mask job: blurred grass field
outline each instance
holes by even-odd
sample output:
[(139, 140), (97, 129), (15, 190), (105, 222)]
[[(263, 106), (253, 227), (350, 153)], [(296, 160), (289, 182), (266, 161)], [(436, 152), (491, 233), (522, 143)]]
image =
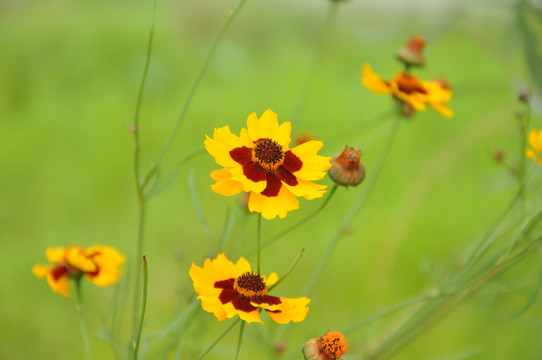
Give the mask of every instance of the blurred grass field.
[[(310, 89), (302, 118), (293, 118), (303, 84), (314, 59), (329, 4), (325, 1), (248, 1), (223, 40), (193, 100), (185, 122), (163, 166), (169, 170), (183, 157), (203, 148), (204, 134), (212, 134), (213, 128), (229, 124), (235, 134), (244, 126), (248, 113), (274, 109), (281, 121), (293, 121), (293, 132), (308, 132), (324, 142), (323, 155), (335, 155), (347, 144), (361, 149), (369, 177), (381, 152), (389, 123), (364, 132), (363, 123), (389, 110), (391, 99), (373, 94), (359, 85), (360, 66), (368, 61), (381, 76), (390, 78), (401, 68), (393, 53), (413, 33), (428, 38), (427, 65), (420, 73), (424, 77), (446, 76), (454, 86), (454, 118), (446, 119), (430, 109), (403, 124), (372, 195), (339, 244), (326, 271), (315, 290), (306, 321), (295, 325), (286, 341), (290, 350), (330, 329), (337, 330), (431, 287), (472, 243), (484, 235), (512, 197), (518, 185), (504, 167), (494, 164), (491, 154), (496, 147), (506, 150), (512, 163), (519, 159), (516, 112), (520, 105), (515, 96), (519, 89), (533, 86), (514, 24), (516, 15), (514, 2), (449, 1), (400, 4), (352, 0), (341, 5)], [(1, 218), (0, 239), (0, 304), (0, 359), (80, 359), (84, 358), (73, 301), (52, 293), (45, 282), (32, 276), (31, 265), (44, 262), (47, 246), (108, 244), (131, 257), (134, 253), (137, 223), (137, 204), (133, 176), (133, 140), (128, 128), (133, 119), (138, 86), (145, 57), (150, 15), (150, 1), (0, 1), (0, 145)], [(189, 265), (215, 253), (197, 217), (187, 179), (192, 172), (205, 217), (215, 240), (222, 233), (227, 211), (233, 211), (238, 199), (227, 199), (211, 192), (209, 172), (218, 165), (204, 152), (181, 167), (179, 175), (166, 191), (150, 201), (145, 250), (149, 261), (149, 295), (144, 337), (165, 327), (195, 296), (188, 274)], [(532, 257), (399, 352), (392, 359), (542, 359), (542, 305), (539, 300), (519, 319), (513, 316), (533, 293), (542, 270)], [(143, 102), (141, 125), (143, 169), (148, 169), (158, 155), (202, 62), (234, 1), (158, 1), (153, 56)], [(262, 251), (262, 271), (284, 273), (302, 248), (307, 250), (295, 271), (280, 287), (280, 296), (296, 297), (313, 271), (351, 199), (364, 189), (340, 189), (328, 208), (313, 220)], [(84, 284), (85, 302), (95, 359), (114, 358), (109, 345), (98, 336), (116, 289), (99, 288)], [(199, 353), (227, 326), (202, 310), (188, 332), (170, 334), (175, 350), (183, 340), (186, 360)], [(264, 326), (248, 326), (241, 359), (271, 358), (273, 348), (261, 349), (257, 334), (280, 340), (268, 318)], [(301, 201), (300, 209), (284, 219), (263, 222), (264, 239), (291, 225), (320, 205), (323, 200)], [(346, 360), (354, 358), (385, 327), (379, 321), (351, 335)], [(235, 330), (221, 342), (208, 359), (232, 359), (238, 335)], [(247, 242), (232, 258), (245, 255), (253, 246), (256, 217), (243, 215), (250, 227)], [(540, 128), (539, 104), (534, 103), (532, 127)], [(243, 232), (242, 223), (237, 223), (228, 249)], [(159, 355), (149, 351), (147, 358), (173, 358), (175, 351)]]

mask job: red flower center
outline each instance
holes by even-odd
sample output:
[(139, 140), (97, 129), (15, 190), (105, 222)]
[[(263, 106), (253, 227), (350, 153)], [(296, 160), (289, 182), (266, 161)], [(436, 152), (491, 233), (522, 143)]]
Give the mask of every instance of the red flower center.
[(283, 151), (282, 146), (275, 141), (271, 139), (267, 138), (262, 138), (257, 141), (255, 147), (252, 151), (252, 161), (257, 163), (263, 168), (270, 171), (275, 170), (284, 163), (285, 156)]
[(237, 293), (247, 298), (261, 297), (267, 295), (267, 287), (262, 276), (254, 272), (245, 272), (235, 280), (233, 287)]

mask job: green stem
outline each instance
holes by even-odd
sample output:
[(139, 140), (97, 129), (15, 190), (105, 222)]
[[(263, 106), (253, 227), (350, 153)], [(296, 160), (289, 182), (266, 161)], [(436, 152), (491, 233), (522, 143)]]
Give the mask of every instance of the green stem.
[(328, 36), (334, 22), (336, 16), (338, 4), (334, 1), (329, 1), (329, 9), (322, 34), (315, 54), (313, 57), (314, 60), (308, 73), (300, 93), (296, 108), (294, 112), (293, 119), (299, 124), (303, 117), (304, 110), (308, 97), (309, 92), (316, 77), (315, 75), (319, 67), (322, 60)]
[(262, 248), (264, 248), (271, 244), (283, 236), (299, 227), (309, 220), (313, 218), (324, 209), (336, 191), (339, 186), (335, 183), (329, 194), (325, 199), (321, 206), (300, 221), (296, 223), (279, 233), (273, 236), (262, 244)]
[(260, 262), (261, 242), (261, 218), (262, 218), (261, 214), (258, 214), (257, 227), (257, 248), (256, 252), (257, 262), (257, 273), (260, 274)]
[(534, 250), (540, 246), (540, 237), (517, 255), (507, 261), (493, 267), (483, 274), (470, 282), (443, 302), (439, 302), (421, 310), (423, 312), (421, 317), (405, 328), (401, 329), (384, 341), (364, 359), (371, 360), (383, 359), (397, 351), (414, 338), (448, 314), (462, 302), (489, 281), (505, 271), (528, 255)]
[(137, 360), (143, 325), (146, 308), (147, 297), (148, 277), (148, 266), (147, 262), (146, 255), (143, 255), (143, 299), (139, 321), (139, 324), (136, 338), (134, 356), (134, 360)]
[(163, 148), (156, 164), (159, 167), (172, 144), (184, 119), (193, 96), (203, 76), (207, 70), (211, 60), (219, 43), (222, 39), (226, 31), (239, 11), (246, 1), (247, 0), (239, 0), (235, 7), (231, 10), (225, 23), (220, 31), (207, 56), (202, 67), (195, 80), (182, 107), (181, 112), (176, 121)]
[(319, 263), (317, 269), (313, 272), (313, 276), (309, 279), (307, 287), (305, 292), (308, 296), (313, 290), (317, 282), (323, 273), (329, 261), (338, 242), (342, 236), (344, 230), (367, 201), (372, 192), (384, 163), (389, 154), (396, 136), (402, 117), (399, 117), (391, 127), (387, 142), (383, 152), (375, 168), (374, 175), (365, 187), (364, 186), (365, 192), (360, 192), (359, 198), (354, 201), (352, 205), (343, 218), (343, 222), (334, 235), (330, 239), (324, 254), (324, 258)]
[[(140, 301), (140, 291), (141, 282), (139, 274), (141, 273), (141, 264), (139, 260), (135, 264), (135, 276), (134, 298), (133, 309), (132, 328), (134, 332), (137, 331), (136, 324), (138, 324), (138, 317), (140, 309), (139, 307)], [(143, 252), (146, 211), (145, 201), (139, 207), (138, 229), (137, 242), (136, 255), (136, 259), (139, 259)]]
[(230, 326), (207, 348), (196, 360), (200, 360), (204, 358), (218, 343), (237, 323), (241, 320), (240, 318), (236, 318)]
[(81, 284), (81, 278), (75, 280), (76, 298), (76, 310), (78, 314), (79, 320), (80, 331), (85, 352), (87, 360), (91, 360), (92, 358), (90, 345), (87, 332), (85, 320), (83, 312), (82, 303)]
[(524, 212), (525, 214), (526, 198), (525, 186), (526, 180), (526, 160), (525, 151), (527, 147), (527, 138), (530, 125), (530, 107), (527, 103), (525, 113), (522, 117), (520, 123), (520, 147), (519, 152), (520, 160), (519, 173), (519, 177), (521, 193), (521, 203), (520, 214), (523, 218)]
[(238, 359), (240, 352), (242, 341), (244, 330), (245, 325), (245, 321), (242, 321), (240, 325), (240, 330), (239, 335), (236, 352), (235, 359), (236, 360)]
[(299, 261), (305, 250), (306, 249), (302, 249), (301, 251), (295, 259), (293, 263), (289, 269), (284, 276), (281, 277), (275, 284), (271, 285), (268, 289), (268, 291), (270, 291), (276, 287), (289, 276), (289, 275), (294, 269)]

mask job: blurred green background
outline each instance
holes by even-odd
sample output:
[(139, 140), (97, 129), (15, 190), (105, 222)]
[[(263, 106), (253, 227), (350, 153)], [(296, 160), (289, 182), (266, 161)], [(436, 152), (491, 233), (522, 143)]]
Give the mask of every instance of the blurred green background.
[[(203, 149), (204, 134), (211, 135), (214, 127), (229, 125), (236, 134), (245, 124), (248, 113), (274, 109), (282, 121), (292, 121), (294, 134), (307, 132), (324, 141), (323, 155), (338, 154), (346, 144), (362, 149), (369, 178), (380, 156), (390, 122), (371, 127), (365, 125), (391, 108), (390, 97), (373, 95), (359, 84), (360, 67), (367, 61), (386, 79), (401, 69), (393, 54), (412, 34), (427, 38), (427, 66), (418, 73), (426, 79), (444, 76), (452, 83), (454, 119), (446, 119), (430, 109), (403, 124), (373, 192), (343, 237), (314, 292), (307, 320), (284, 330), (264, 317), (265, 326), (248, 325), (240, 359), (277, 358), (274, 347), (284, 341), (288, 351), (296, 354), (302, 343), (331, 329), (340, 331), (357, 320), (425, 291), (438, 282), (467, 248), (486, 233), (518, 188), (506, 166), (496, 164), (491, 155), (497, 147), (506, 151), (508, 164), (517, 164), (521, 151), (515, 112), (523, 108), (515, 96), (519, 90), (530, 89), (534, 93), (531, 126), (540, 129), (540, 101), (536, 75), (539, 56), (540, 2), (525, 2), (523, 8), (513, 1), (348, 1), (340, 4), (319, 60), (315, 60), (330, 7), (327, 0), (269, 1), (249, 0), (225, 35), (187, 113), (186, 119), (163, 166), (166, 172), (187, 155)], [(135, 252), (137, 205), (133, 174), (133, 138), (128, 129), (133, 120), (138, 87), (145, 58), (151, 8), (151, 1), (6, 1), (0, 1), (0, 219), (0, 305), (0, 359), (84, 359), (73, 300), (54, 293), (31, 273), (32, 264), (44, 263), (47, 246), (108, 244), (131, 257)], [(239, 203), (237, 198), (226, 199), (211, 192), (209, 172), (218, 167), (205, 152), (183, 165), (172, 186), (149, 202), (145, 249), (149, 262), (149, 294), (144, 339), (164, 328), (196, 297), (187, 273), (193, 261), (200, 265), (205, 257), (213, 256), (227, 217)], [(542, 305), (539, 299), (519, 318), (513, 316), (532, 295), (542, 271), (538, 259), (532, 257), (394, 355), (392, 359), (542, 359)], [(228, 0), (182, 1), (158, 0), (154, 46), (141, 115), (142, 167), (145, 171), (156, 160), (200, 67), (235, 1)], [(262, 251), (262, 271), (284, 274), (302, 247), (307, 250), (295, 271), (276, 291), (279, 296), (298, 297), (312, 274), (351, 201), (364, 186), (339, 190), (323, 213)], [(176, 329), (154, 349), (146, 341), (142, 358), (171, 358), (183, 343), (182, 359), (194, 359), (227, 325), (200, 309), (187, 329)], [(103, 336), (116, 287), (98, 288), (86, 282), (83, 291), (95, 359), (115, 358)], [(255, 236), (256, 217), (242, 214), (226, 247), (233, 260), (250, 253)], [(350, 334), (348, 359), (356, 359), (383, 333), (390, 317)], [(264, 239), (297, 222), (321, 204), (321, 199), (310, 202), (302, 199), (300, 208), (284, 219), (263, 222)], [(236, 328), (216, 348), (208, 359), (233, 359), (237, 338)], [(197, 215), (187, 177), (191, 174), (212, 239), (207, 236)], [(312, 77), (303, 114), (296, 111), (308, 75)], [(172, 351), (157, 352), (170, 341)], [(235, 249), (246, 230), (246, 243)], [(528, 192), (535, 199), (535, 187)]]

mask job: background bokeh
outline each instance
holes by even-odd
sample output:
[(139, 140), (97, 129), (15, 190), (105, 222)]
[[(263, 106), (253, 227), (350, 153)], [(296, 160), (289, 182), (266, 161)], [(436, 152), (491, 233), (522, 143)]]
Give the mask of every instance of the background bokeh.
[[(430, 288), (442, 278), (473, 242), (484, 235), (512, 197), (518, 184), (505, 166), (494, 163), (491, 153), (498, 148), (505, 150), (509, 164), (517, 164), (521, 151), (515, 112), (523, 107), (516, 98), (518, 90), (532, 89), (532, 127), (540, 129), (540, 102), (536, 80), (537, 49), (541, 29), (540, 2), (492, 1), (378, 1), (354, 0), (341, 3), (319, 59), (315, 60), (330, 4), (324, 0), (271, 1), (249, 0), (226, 34), (192, 102), (185, 121), (165, 161), (164, 169), (172, 169), (184, 156), (203, 149), (204, 134), (212, 134), (213, 128), (229, 124), (235, 134), (244, 126), (248, 113), (274, 109), (282, 121), (292, 121), (294, 133), (308, 132), (325, 143), (322, 153), (333, 156), (347, 144), (361, 149), (369, 178), (381, 153), (390, 121), (370, 127), (364, 125), (391, 108), (391, 99), (373, 94), (359, 85), (360, 67), (367, 61), (386, 79), (401, 68), (393, 53), (413, 34), (427, 38), (427, 66), (418, 73), (425, 78), (444, 76), (453, 84), (455, 117), (447, 120), (431, 109), (402, 124), (397, 138), (371, 195), (344, 235), (314, 293), (306, 321), (283, 330), (266, 318), (265, 325), (248, 326), (241, 359), (276, 359), (275, 344), (285, 341), (288, 350), (298, 349), (305, 340), (322, 335), (329, 327), (335, 331)], [(31, 273), (32, 264), (44, 263), (47, 246), (108, 244), (133, 257), (137, 224), (137, 204), (133, 175), (133, 138), (128, 129), (133, 120), (137, 91), (145, 58), (151, 1), (29, 1), (2, 0), (0, 4), (0, 359), (80, 359), (84, 357), (73, 300), (55, 294)], [(182, 166), (171, 186), (149, 202), (145, 249), (149, 262), (149, 297), (144, 337), (163, 329), (195, 296), (188, 274), (190, 264), (216, 254), (216, 242), (240, 199), (224, 198), (211, 192), (209, 172), (218, 166), (203, 152)], [(514, 316), (536, 289), (542, 269), (533, 256), (400, 351), (392, 359), (542, 359), (542, 305), (538, 299), (521, 317)], [(191, 86), (234, 1), (228, 0), (183, 1), (158, 0), (154, 48), (141, 114), (142, 162), (144, 171), (155, 161)], [(321, 259), (326, 245), (360, 188), (340, 189), (326, 209), (311, 221), (262, 251), (262, 271), (284, 273), (302, 248), (307, 250), (295, 271), (276, 291), (282, 296), (297, 297)], [(227, 326), (201, 310), (188, 329), (171, 331), (172, 352), (146, 351), (146, 358), (172, 358), (181, 342), (184, 346), (182, 358), (193, 359)], [(109, 316), (115, 287), (97, 288), (85, 282), (83, 290), (95, 359), (114, 358), (102, 326)], [(256, 218), (242, 213), (226, 248), (232, 258), (247, 255), (254, 245)], [(350, 335), (348, 359), (357, 359), (388, 325), (388, 317)], [(321, 200), (301, 201), (301, 208), (284, 219), (263, 222), (264, 239), (301, 219), (321, 204)], [(238, 334), (232, 330), (208, 359), (232, 359)], [(209, 239), (196, 213), (190, 175), (211, 234)], [(303, 112), (296, 110), (308, 75), (312, 77)], [(246, 243), (235, 248), (246, 231)]]

